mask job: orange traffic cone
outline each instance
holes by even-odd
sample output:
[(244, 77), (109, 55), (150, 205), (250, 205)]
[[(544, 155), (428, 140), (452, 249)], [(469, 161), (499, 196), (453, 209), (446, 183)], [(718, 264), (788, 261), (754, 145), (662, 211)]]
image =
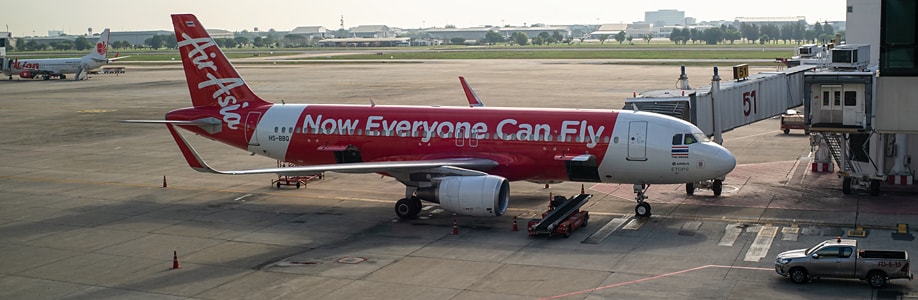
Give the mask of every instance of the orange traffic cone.
[(512, 231), (514, 231), (514, 232), (518, 231), (517, 217), (515, 216), (514, 215), (512, 226)]
[(163, 176), (163, 182), (162, 187), (164, 188), (168, 187), (167, 186), (166, 176)]
[(455, 219), (454, 220), (452, 230), (452, 235), (458, 235), (459, 233), (457, 223)]
[(172, 270), (173, 269), (178, 269), (182, 267), (179, 264), (177, 257), (177, 251), (174, 251), (173, 260)]

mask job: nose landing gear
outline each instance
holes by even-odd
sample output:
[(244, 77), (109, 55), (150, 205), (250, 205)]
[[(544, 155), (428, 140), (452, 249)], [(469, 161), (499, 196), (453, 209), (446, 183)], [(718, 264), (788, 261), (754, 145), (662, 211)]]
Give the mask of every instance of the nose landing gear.
[(636, 194), (635, 199), (637, 203), (635, 210), (635, 214), (639, 217), (651, 217), (651, 205), (645, 201), (647, 198), (645, 194), (646, 190), (649, 189), (650, 184), (634, 184), (634, 193)]

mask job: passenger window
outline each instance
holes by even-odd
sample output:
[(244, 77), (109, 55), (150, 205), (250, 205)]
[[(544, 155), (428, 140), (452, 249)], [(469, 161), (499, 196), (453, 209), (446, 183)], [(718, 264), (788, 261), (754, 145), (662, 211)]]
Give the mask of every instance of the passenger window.
[(672, 145), (681, 145), (682, 143), (683, 135), (681, 134), (676, 134), (675, 136), (674, 134), (672, 141)]
[(693, 135), (689, 134), (687, 134), (685, 135), (684, 144), (687, 145), (692, 144), (697, 142)]
[(849, 247), (846, 247), (842, 248), (840, 253), (840, 257), (844, 258), (848, 258), (852, 255), (853, 251), (853, 248)]
[(821, 249), (816, 253), (818, 254), (820, 259), (825, 258), (837, 258), (841, 249), (838, 248), (840, 247), (828, 247)]

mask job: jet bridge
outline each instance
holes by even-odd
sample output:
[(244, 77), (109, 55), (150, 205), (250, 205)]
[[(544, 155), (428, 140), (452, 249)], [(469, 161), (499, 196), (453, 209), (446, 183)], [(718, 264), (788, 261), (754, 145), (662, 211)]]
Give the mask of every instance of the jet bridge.
[[(679, 118), (695, 124), (708, 136), (715, 136), (715, 141), (722, 142), (721, 133), (784, 113), (787, 109), (803, 105), (804, 95), (804, 72), (814, 69), (814, 66), (798, 66), (775, 72), (766, 72), (745, 76), (742, 71), (734, 75), (735, 81), (722, 81), (715, 66), (711, 85), (693, 89), (684, 84), (677, 89), (642, 92), (634, 97), (626, 99), (624, 109), (634, 109), (659, 113)], [(684, 73), (680, 77), (680, 82), (688, 78)]]
[[(815, 66), (798, 66), (775, 72), (765, 72), (752, 75), (748, 75), (748, 65), (734, 66), (734, 80), (722, 82), (716, 66), (711, 84), (694, 90), (689, 86), (684, 66), (677, 82), (677, 89), (644, 92), (626, 100), (624, 109), (633, 109), (658, 113), (668, 115), (685, 120), (697, 126), (708, 136), (714, 136), (713, 140), (719, 144), (723, 143), (722, 133), (736, 128), (784, 113), (790, 108), (801, 106), (804, 102), (804, 73), (815, 68)], [(686, 184), (686, 195), (693, 195), (695, 190), (699, 188), (713, 190), (715, 197), (722, 193), (722, 183), (725, 178), (714, 178), (707, 180)], [(636, 184), (635, 188), (636, 194), (639, 188)]]

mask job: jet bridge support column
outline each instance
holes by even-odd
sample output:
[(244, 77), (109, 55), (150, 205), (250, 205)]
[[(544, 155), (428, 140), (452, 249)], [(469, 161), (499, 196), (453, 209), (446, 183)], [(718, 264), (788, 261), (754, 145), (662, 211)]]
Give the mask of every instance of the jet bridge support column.
[(712, 120), (714, 140), (717, 144), (723, 144), (722, 129), (720, 124), (719, 111), (718, 107), (717, 102), (721, 101), (720, 87), (720, 83), (721, 79), (718, 73), (718, 67), (714, 66), (714, 74), (712, 78), (712, 84), (710, 94), (711, 94), (712, 108)]
[(904, 184), (908, 185), (912, 184), (914, 177), (906, 161), (908, 154), (907, 150), (908, 138), (908, 134), (897, 133), (895, 136), (895, 146), (896, 154), (894, 162), (886, 181), (890, 184)]

